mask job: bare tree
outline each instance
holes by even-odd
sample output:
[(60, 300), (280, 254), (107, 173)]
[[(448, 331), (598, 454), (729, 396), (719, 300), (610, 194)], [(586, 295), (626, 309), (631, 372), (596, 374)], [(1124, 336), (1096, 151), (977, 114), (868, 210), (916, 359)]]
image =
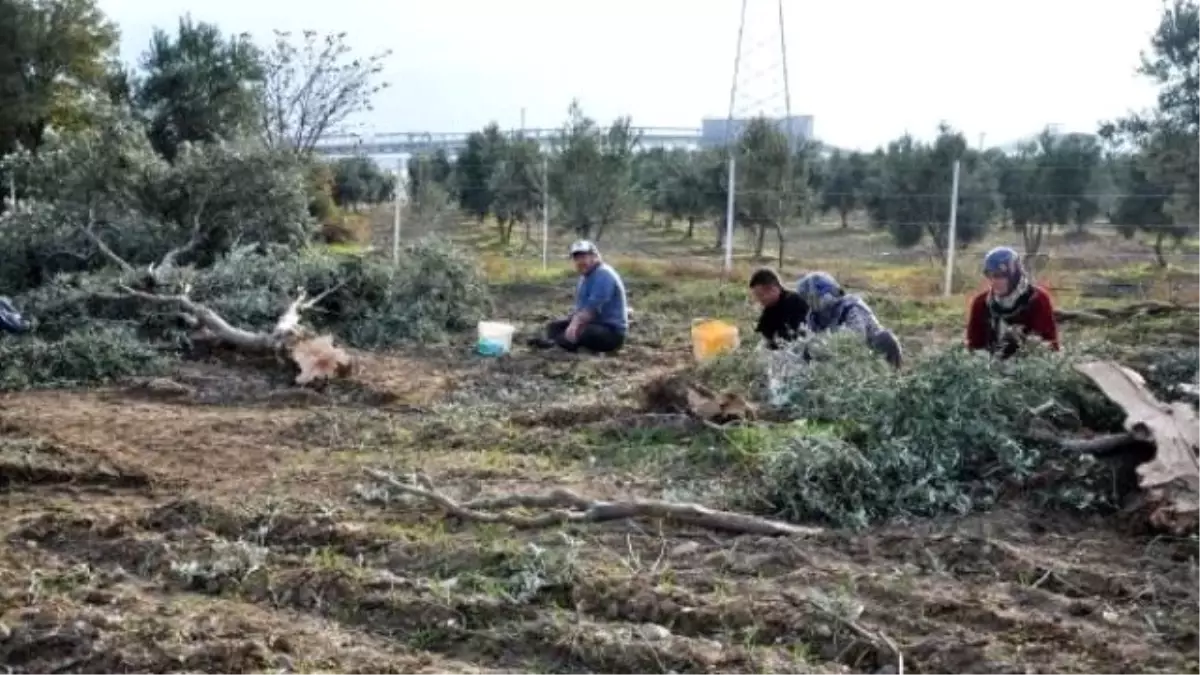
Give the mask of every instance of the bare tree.
[(290, 32), (275, 31), (275, 44), (263, 55), (264, 80), (261, 88), (263, 124), (266, 141), (273, 147), (288, 146), (303, 154), (310, 153), (320, 139), (355, 113), (371, 109), (371, 100), (387, 83), (377, 81), (384, 61), (391, 54), (389, 50), (362, 59), (352, 56), (350, 47), (345, 44), (345, 32), (321, 36), (315, 31), (308, 30), (302, 33), (300, 46), (296, 44)]

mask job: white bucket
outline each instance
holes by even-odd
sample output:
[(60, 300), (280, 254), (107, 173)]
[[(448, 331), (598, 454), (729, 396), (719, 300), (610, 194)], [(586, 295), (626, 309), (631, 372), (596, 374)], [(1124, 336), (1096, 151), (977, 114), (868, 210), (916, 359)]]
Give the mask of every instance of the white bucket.
[(489, 356), (500, 356), (508, 353), (511, 349), (515, 327), (511, 324), (503, 322), (487, 321), (479, 321), (477, 327), (478, 336), (477, 343), (477, 352), (482, 355)]

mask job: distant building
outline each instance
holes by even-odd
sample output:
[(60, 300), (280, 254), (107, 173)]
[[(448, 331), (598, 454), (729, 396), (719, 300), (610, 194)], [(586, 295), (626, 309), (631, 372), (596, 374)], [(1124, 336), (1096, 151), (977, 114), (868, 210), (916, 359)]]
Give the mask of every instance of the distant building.
[[(728, 137), (738, 138), (752, 118), (736, 118), (732, 120), (725, 118), (704, 118), (702, 122), (700, 145), (707, 147), (724, 145)], [(796, 143), (813, 139), (814, 117), (810, 115), (794, 115), (788, 118), (772, 118)]]

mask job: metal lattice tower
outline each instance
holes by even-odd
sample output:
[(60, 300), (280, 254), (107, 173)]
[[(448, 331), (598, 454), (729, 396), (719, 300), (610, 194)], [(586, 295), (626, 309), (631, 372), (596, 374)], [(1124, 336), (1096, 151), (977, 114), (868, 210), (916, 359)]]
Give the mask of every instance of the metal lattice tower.
[(747, 120), (760, 116), (778, 122), (789, 139), (789, 153), (784, 175), (784, 213), (790, 213), (792, 200), (791, 191), (796, 132), (793, 126), (790, 84), (788, 75), (787, 46), (783, 0), (742, 0), (725, 133), (728, 152), (729, 197), (727, 206), (725, 240), (725, 272), (732, 273), (732, 257), (737, 185), (736, 142)]

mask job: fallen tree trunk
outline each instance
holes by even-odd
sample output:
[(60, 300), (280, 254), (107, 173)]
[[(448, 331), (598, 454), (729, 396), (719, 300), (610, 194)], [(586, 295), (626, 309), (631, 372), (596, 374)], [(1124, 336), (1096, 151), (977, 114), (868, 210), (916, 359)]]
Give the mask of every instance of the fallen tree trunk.
[(1144, 379), (1136, 372), (1109, 361), (1096, 361), (1077, 365), (1076, 370), (1092, 381), (1110, 399), (1126, 412), (1124, 424), (1127, 434), (1095, 443), (1091, 449), (1103, 451), (1133, 442), (1152, 443), (1155, 450), (1152, 458), (1137, 467), (1138, 484), (1144, 494), (1144, 503), (1151, 526), (1180, 534), (1195, 530), (1200, 523), (1200, 461), (1196, 458), (1200, 452), (1200, 419), (1189, 404), (1178, 402), (1168, 404), (1160, 402), (1146, 387)]
[[(151, 263), (139, 283), (144, 287), (136, 289), (127, 282), (118, 286), (122, 293), (151, 303), (173, 305), (179, 310), (179, 315), (188, 326), (197, 330), (199, 338), (211, 340), (242, 351), (274, 354), (287, 360), (299, 369), (295, 383), (302, 385), (349, 374), (353, 361), (346, 351), (334, 345), (332, 335), (318, 336), (300, 326), (302, 312), (312, 308), (345, 283), (338, 284), (310, 299), (303, 288), (297, 289), (297, 296), (286, 308), (269, 332), (252, 331), (234, 326), (214, 310), (190, 297), (190, 286), (184, 286), (181, 292), (173, 294), (159, 293), (157, 289), (167, 286), (169, 273), (178, 265), (180, 258), (193, 253), (205, 239), (200, 215), (208, 198), (204, 198), (193, 217), (191, 236), (185, 244), (171, 249), (156, 263)], [(136, 273), (136, 268), (113, 251), (94, 230), (95, 221), (90, 212), (87, 223), (80, 228), (103, 255), (124, 271), (127, 279)]]
[(250, 331), (231, 324), (211, 308), (188, 297), (189, 288), (175, 295), (161, 295), (135, 289), (129, 286), (121, 286), (122, 292), (149, 302), (174, 305), (182, 311), (185, 320), (199, 331), (202, 338), (214, 340), (240, 350), (254, 352), (270, 352), (285, 357), (299, 369), (295, 383), (301, 385), (345, 375), (349, 373), (353, 363), (349, 353), (333, 344), (333, 337), (328, 335), (315, 335), (300, 325), (301, 313), (315, 306), (338, 287), (334, 287), (309, 300), (303, 289), (298, 290), (296, 298), (287, 307), (269, 332)]

